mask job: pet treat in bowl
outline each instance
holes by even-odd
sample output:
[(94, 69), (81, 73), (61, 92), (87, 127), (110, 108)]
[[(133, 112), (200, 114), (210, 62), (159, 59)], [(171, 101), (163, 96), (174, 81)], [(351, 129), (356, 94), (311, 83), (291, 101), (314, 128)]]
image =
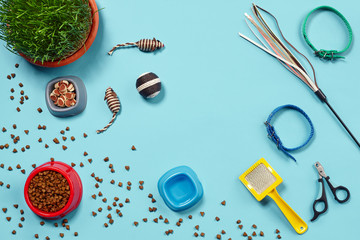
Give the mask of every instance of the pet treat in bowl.
[(83, 82), (80, 78), (73, 76), (65, 76), (56, 78), (50, 81), (47, 85), (45, 93), (46, 101), (47, 106), (51, 114), (58, 117), (66, 117), (76, 115), (80, 113), (85, 109), (87, 101), (87, 95), (85, 86)]
[(29, 176), (26, 182), (24, 192), (26, 202), (33, 212), (41, 217), (48, 219), (56, 219), (61, 218), (77, 208), (81, 201), (82, 195), (82, 183), (80, 177), (73, 168), (66, 164), (61, 162), (48, 162), (35, 169)]

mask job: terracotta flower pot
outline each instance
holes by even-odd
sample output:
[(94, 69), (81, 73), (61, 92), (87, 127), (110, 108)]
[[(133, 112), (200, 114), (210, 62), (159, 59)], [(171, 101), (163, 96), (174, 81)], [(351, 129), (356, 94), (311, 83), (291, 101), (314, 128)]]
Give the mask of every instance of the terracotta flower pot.
[(18, 53), (29, 62), (35, 65), (45, 67), (59, 67), (67, 65), (75, 61), (85, 54), (86, 50), (87, 52), (95, 39), (97, 34), (99, 24), (99, 20), (98, 9), (95, 0), (89, 0), (89, 4), (91, 8), (91, 12), (93, 17), (92, 24), (88, 37), (83, 46), (76, 52), (67, 58), (60, 61), (61, 62), (57, 61), (51, 62), (52, 61), (46, 62), (37, 61), (35, 62), (29, 58), (25, 55), (21, 53)]

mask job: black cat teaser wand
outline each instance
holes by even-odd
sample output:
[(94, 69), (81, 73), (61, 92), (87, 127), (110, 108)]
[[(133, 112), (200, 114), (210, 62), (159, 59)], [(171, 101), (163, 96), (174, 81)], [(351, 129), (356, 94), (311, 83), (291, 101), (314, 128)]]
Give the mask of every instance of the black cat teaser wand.
[[(269, 12), (254, 4), (253, 3), (252, 11), (255, 16), (261, 27), (258, 25), (252, 17), (245, 13), (245, 20), (248, 26), (252, 32), (261, 43), (262, 45), (259, 44), (244, 35), (239, 33), (240, 36), (272, 56), (278, 59), (282, 65), (305, 83), (315, 94), (319, 98), (321, 102), (325, 103), (328, 107), (345, 129), (360, 149), (360, 144), (356, 138), (349, 129), (329, 103), (326, 96), (317, 85), (315, 71), (312, 65), (308, 59), (301, 53), (290, 43), (286, 39), (283, 35), (280, 29), (277, 19)], [(313, 73), (314, 80), (311, 79), (309, 75), (299, 61), (281, 41), (273, 32), (267, 24), (261, 15), (259, 9), (267, 13), (275, 19), (278, 28), (282, 37), (286, 43), (298, 53), (304, 57), (310, 65), (312, 69)], [(246, 20), (247, 18), (255, 27), (262, 36), (265, 41), (267, 45), (257, 36)]]

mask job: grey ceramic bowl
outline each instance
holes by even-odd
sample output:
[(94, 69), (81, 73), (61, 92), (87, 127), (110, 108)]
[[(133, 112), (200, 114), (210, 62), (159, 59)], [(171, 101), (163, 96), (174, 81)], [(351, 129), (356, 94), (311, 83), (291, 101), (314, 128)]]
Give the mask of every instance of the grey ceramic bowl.
[[(87, 102), (87, 94), (85, 86), (83, 82), (79, 77), (73, 76), (65, 76), (61, 77), (58, 77), (54, 79), (53, 79), (47, 84), (45, 93), (46, 103), (49, 110), (51, 114), (57, 117), (67, 117), (76, 115), (80, 113), (85, 109)], [(63, 108), (56, 106), (50, 98), (50, 93), (53, 91), (55, 83), (62, 80), (66, 80), (73, 84), (75, 88), (76, 97), (76, 101), (77, 101), (75, 105), (71, 107), (65, 107)]]

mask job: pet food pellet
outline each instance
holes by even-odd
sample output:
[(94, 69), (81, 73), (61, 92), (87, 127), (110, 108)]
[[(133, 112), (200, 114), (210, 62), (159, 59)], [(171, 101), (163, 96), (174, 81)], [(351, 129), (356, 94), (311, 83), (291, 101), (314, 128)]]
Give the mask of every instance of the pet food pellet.
[(244, 232), (243, 235), (244, 237), (248, 236), (246, 232)]
[(179, 222), (176, 223), (177, 226), (181, 226), (181, 223)]
[(109, 213), (107, 216), (108, 219), (111, 219), (112, 217), (111, 213), (110, 215)]
[(42, 127), (39, 123), (38, 128), (40, 131), (42, 128)]
[(148, 198), (153, 198), (153, 195), (150, 193), (148, 196)]
[(44, 124), (42, 127), (43, 130), (46, 130), (46, 126)]
[(135, 149), (136, 151), (136, 149), (134, 145), (133, 144), (131, 148), (134, 152)]
[(264, 236), (264, 232), (260, 231), (260, 236)]
[(93, 199), (96, 199), (96, 195), (94, 193), (92, 196)]
[(24, 95), (24, 91), (22, 89), (20, 92), (21, 95)]
[(30, 149), (30, 145), (26, 145), (25, 147), (26, 149)]
[(23, 217), (22, 216), (20, 220), (22, 221), (25, 221), (25, 218)]
[(33, 236), (37, 239), (40, 237), (38, 236), (40, 235), (36, 234)]
[(14, 100), (14, 96), (10, 96), (10, 100)]
[(236, 223), (239, 224), (241, 223), (241, 220), (237, 220)]
[(84, 167), (84, 165), (81, 161), (80, 163), (80, 167)]
[(157, 210), (156, 206), (155, 208), (154, 206), (152, 209), (153, 212), (156, 212)]
[(192, 215), (189, 215), (188, 218), (191, 219), (192, 219)]
[(196, 225), (195, 228), (197, 230), (199, 230), (199, 225)]
[(199, 234), (196, 232), (194, 234), (195, 237), (198, 237)]
[(74, 236), (77, 237), (78, 236), (78, 232), (74, 232)]
[(117, 201), (120, 199), (118, 197), (114, 197), (114, 201), (118, 202)]
[(17, 127), (17, 125), (15, 124), (13, 124), (13, 129), (16, 129)]
[(200, 212), (200, 215), (203, 217), (205, 214), (205, 212)]
[(280, 231), (281, 230), (277, 229), (276, 228), (275, 233), (279, 234), (277, 233), (280, 233)]
[(108, 205), (107, 210), (111, 211), (109, 210), (112, 210), (112, 208), (113, 207), (109, 206)]
[(71, 140), (74, 141), (75, 141), (75, 137), (73, 136), (71, 136)]
[(112, 220), (111, 218), (109, 221), (110, 224), (113, 224), (114, 222), (113, 218)]
[(13, 153), (17, 153), (17, 149), (15, 147), (13, 150)]
[(11, 186), (10, 185), (10, 184), (7, 184), (6, 186), (9, 190)]
[(108, 225), (107, 222), (106, 224), (105, 222), (104, 225), (107, 229)]
[(113, 168), (113, 164), (109, 164), (109, 168)]
[(252, 240), (252, 237), (250, 236), (248, 236), (248, 240)]
[(92, 211), (92, 216), (96, 217), (95, 216), (98, 214), (96, 212)]
[(42, 142), (42, 138), (39, 138), (38, 141), (39, 143)]
[(7, 75), (7, 79), (9, 79), (10, 81), (11, 77), (10, 75), (9, 75)]
[(144, 184), (144, 181), (139, 181), (139, 184), (142, 185)]
[(61, 233), (59, 234), (62, 239), (64, 237), (64, 233)]
[(89, 161), (87, 162), (92, 163), (92, 159), (91, 158), (87, 160)]
[(68, 225), (66, 225), (66, 229), (69, 230), (70, 230), (70, 226)]
[(221, 233), (222, 234), (224, 235), (226, 233), (225, 230), (222, 230)]
[(166, 217), (164, 220), (165, 225), (166, 224), (170, 223), (169, 222), (169, 221)]
[(112, 173), (116, 172), (115, 171), (112, 167), (111, 172)]
[(258, 227), (254, 224), (253, 223), (252, 228), (256, 229)]
[(7, 208), (2, 208), (2, 210), (5, 214), (7, 212)]
[(13, 170), (11, 166), (9, 166), (8, 169), (8, 171), (12, 171)]
[(12, 88), (10, 90), (11, 93), (14, 93), (15, 90)]
[(16, 233), (15, 229), (14, 231), (13, 229), (12, 234), (15, 235)]
[(147, 222), (148, 221), (147, 218), (143, 218), (143, 222)]
[(113, 180), (111, 180), (110, 183), (113, 184), (116, 182)]
[(216, 237), (217, 239), (221, 239), (221, 235), (219, 234), (217, 234)]
[(66, 141), (67, 139), (68, 138), (64, 136), (62, 137), (63, 141)]
[(131, 188), (130, 186), (129, 186), (127, 186), (127, 190), (129, 190), (130, 192)]
[(24, 168), (23, 170), (22, 168), (21, 173), (25, 174), (26, 172)]
[(240, 225), (238, 226), (240, 230), (241, 229), (243, 228), (243, 225)]
[[(48, 148), (49, 147), (48, 144), (45, 144), (45, 148)], [(65, 149), (64, 148), (64, 147), (63, 145), (63, 150), (65, 150), (66, 150), (66, 146)]]
[(11, 221), (11, 217), (6, 217), (6, 219), (9, 223)]
[(141, 185), (139, 187), (140, 190), (143, 190), (144, 187)]
[(136, 226), (138, 226), (138, 222), (135, 221), (134, 224)]
[(226, 205), (226, 201), (225, 200), (220, 203), (224, 206)]
[(15, 68), (18, 68), (19, 66), (19, 64), (17, 62), (15, 65)]
[(124, 216), (123, 215), (121, 212), (117, 215), (120, 217)]
[(281, 234), (277, 235), (277, 239), (281, 239), (281, 235), (279, 235)]
[(46, 240), (50, 240), (50, 237), (46, 236), (45, 240), (46, 238)]
[(97, 209), (99, 210), (97, 211), (102, 212), (102, 208), (101, 207)]
[(67, 131), (71, 130), (69, 129), (71, 128), (67, 126), (65, 129)]
[(4, 146), (7, 150), (9, 148), (9, 144), (6, 143)]
[(30, 98), (26, 95), (25, 94), (25, 99), (28, 100)]
[(21, 169), (21, 165), (19, 164), (17, 164), (16, 167), (17, 169)]
[(104, 160), (104, 162), (108, 162), (109, 161), (109, 157), (105, 157)]
[(53, 141), (55, 144), (59, 144), (59, 140), (56, 138), (54, 138)]
[(85, 151), (83, 155), (86, 156), (89, 154)]
[(19, 228), (22, 228), (24, 226), (20, 223), (18, 224)]
[(15, 73), (11, 73), (11, 77), (14, 78), (15, 78), (16, 74)]
[(0, 186), (3, 186), (4, 183), (1, 181), (0, 182)]
[(129, 198), (126, 198), (125, 201), (125, 203), (129, 203), (130, 202)]
[(254, 231), (252, 234), (252, 236), (257, 236), (256, 232)]
[(42, 221), (40, 223), (41, 226), (45, 225), (45, 223), (46, 222)]
[(215, 217), (215, 220), (218, 221), (221, 219), (219, 217)]
[(64, 151), (68, 148), (64, 145), (63, 144), (62, 148)]
[(42, 109), (40, 107), (36, 110), (40, 113), (42, 113)]
[(130, 170), (130, 166), (125, 166), (125, 168), (128, 172)]
[(66, 131), (62, 130), (61, 129), (60, 134), (64, 135), (62, 134), (65, 134), (65, 132)]
[(76, 165), (76, 164), (72, 162), (71, 165), (73, 167), (77, 166)]
[(107, 198), (103, 198), (102, 200), (105, 204), (107, 202)]
[(153, 197), (152, 199), (152, 203), (155, 203), (156, 201)]
[(124, 206), (122, 205), (124, 204), (120, 203), (117, 205), (121, 208)]
[(154, 222), (157, 223), (158, 223), (158, 218), (153, 219)]
[(205, 235), (204, 231), (203, 233), (202, 231), (200, 234), (201, 237), (204, 237)]
[(88, 135), (85, 133), (83, 133), (83, 137), (86, 138), (87, 138)]
[(161, 83), (159, 77), (155, 74), (151, 72), (146, 72), (148, 73), (145, 73), (140, 76), (139, 77), (136, 82), (136, 87), (140, 95), (144, 97), (145, 98), (153, 98), (157, 96), (160, 93), (161, 89)]
[(3, 127), (2, 130), (2, 132), (6, 132), (7, 131), (5, 127)]
[(24, 214), (24, 210), (21, 209), (20, 212), (21, 216), (22, 215)]

